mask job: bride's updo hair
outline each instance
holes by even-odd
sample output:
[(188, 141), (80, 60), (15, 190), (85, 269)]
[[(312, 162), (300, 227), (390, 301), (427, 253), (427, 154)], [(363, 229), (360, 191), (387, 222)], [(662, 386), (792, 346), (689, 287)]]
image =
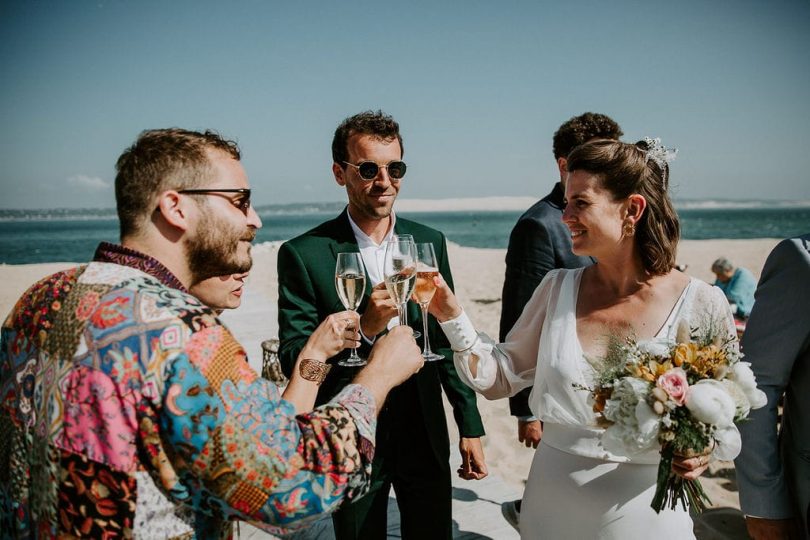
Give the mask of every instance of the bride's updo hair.
[(675, 265), (676, 250), (680, 236), (679, 220), (668, 193), (669, 169), (665, 161), (660, 160), (661, 165), (654, 159), (648, 157), (649, 146), (647, 140), (632, 144), (611, 140), (594, 140), (577, 147), (569, 154), (567, 161), (568, 173), (581, 170), (599, 177), (603, 187), (611, 193), (616, 201), (638, 193), (646, 199), (646, 208), (636, 225), (635, 240), (640, 252), (644, 268), (652, 275), (662, 275), (668, 273)]

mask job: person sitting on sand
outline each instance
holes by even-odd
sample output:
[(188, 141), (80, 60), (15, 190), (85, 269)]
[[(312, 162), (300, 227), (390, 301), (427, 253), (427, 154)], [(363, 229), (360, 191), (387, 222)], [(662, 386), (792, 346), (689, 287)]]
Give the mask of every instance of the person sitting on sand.
[(711, 269), (716, 276), (714, 284), (722, 290), (731, 305), (733, 314), (737, 317), (744, 319), (748, 317), (754, 304), (754, 294), (756, 287), (756, 279), (750, 271), (741, 267), (736, 268), (726, 257), (721, 257), (713, 262)]

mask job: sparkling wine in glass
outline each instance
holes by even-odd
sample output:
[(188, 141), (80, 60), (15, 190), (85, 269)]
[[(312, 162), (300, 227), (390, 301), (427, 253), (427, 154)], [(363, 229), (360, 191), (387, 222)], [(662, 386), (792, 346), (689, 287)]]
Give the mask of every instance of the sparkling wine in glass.
[(429, 342), (428, 325), (428, 307), (436, 290), (436, 286), (433, 279), (439, 275), (438, 267), (438, 263), (432, 243), (416, 243), (417, 263), (417, 274), (414, 295), (420, 307), (423, 321), (424, 343), (424, 347), (422, 355), (426, 362), (441, 360), (445, 358), (443, 356), (432, 352)]
[[(411, 242), (415, 244), (414, 237), (410, 234), (404, 233), (400, 233), (393, 236), (401, 240), (406, 240)], [(403, 317), (405, 318), (400, 317), (400, 324), (408, 325), (408, 318), (407, 301), (406, 303), (406, 308), (403, 312)], [(421, 337), (421, 333), (417, 330), (413, 328), (413, 336), (415, 340)]]
[(387, 244), (384, 262), (384, 278), (388, 292), (397, 305), (400, 324), (407, 325), (406, 312), (406, 306), (415, 286), (416, 276), (416, 248), (411, 236), (404, 237), (394, 235)]
[[(364, 265), (360, 253), (352, 252), (348, 253), (338, 253), (335, 274), (335, 285), (338, 296), (346, 310), (356, 311), (365, 293), (365, 285), (366, 277)], [(367, 361), (358, 356), (356, 348), (352, 348), (349, 358), (338, 360), (338, 365), (353, 367), (365, 365)]]

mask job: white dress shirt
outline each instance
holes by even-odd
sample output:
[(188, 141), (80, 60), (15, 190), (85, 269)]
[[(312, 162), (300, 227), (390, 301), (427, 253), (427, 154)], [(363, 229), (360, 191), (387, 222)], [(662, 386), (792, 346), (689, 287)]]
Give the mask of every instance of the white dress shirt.
[[(360, 228), (354, 221), (348, 211), (347, 216), (358, 246), (366, 271), (367, 276), (372, 286), (373, 287), (384, 281), (384, 263), (386, 247), (388, 242), (392, 238), (396, 219), (395, 214), (391, 212), (391, 222), (388, 230), (380, 243), (378, 244), (364, 232)], [(388, 323), (387, 328), (390, 329), (399, 324), (399, 319), (396, 315)], [(363, 335), (361, 330), (361, 335), (368, 343), (373, 344), (376, 338), (375, 336), (369, 337)]]

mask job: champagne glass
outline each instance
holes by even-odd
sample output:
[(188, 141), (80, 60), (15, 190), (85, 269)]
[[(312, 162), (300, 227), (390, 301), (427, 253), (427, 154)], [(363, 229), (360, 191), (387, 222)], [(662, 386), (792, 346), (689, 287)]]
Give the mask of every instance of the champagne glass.
[(420, 307), (423, 321), (424, 341), (424, 346), (422, 356), (426, 362), (435, 361), (444, 359), (444, 357), (433, 352), (430, 347), (428, 329), (428, 307), (436, 289), (434, 278), (438, 276), (438, 263), (432, 243), (416, 243), (417, 265), (417, 275), (414, 294)]
[[(410, 234), (404, 233), (400, 233), (393, 236), (403, 240), (407, 240), (415, 244), (414, 237)], [(406, 308), (403, 313), (404, 313), (404, 318), (400, 317), (401, 324), (408, 325), (408, 321), (407, 302), (406, 303)], [(415, 340), (421, 337), (421, 333), (417, 330), (413, 328), (413, 336)]]
[(416, 278), (416, 249), (412, 236), (401, 236), (393, 235), (386, 248), (383, 271), (386, 287), (390, 295), (397, 305), (400, 325), (407, 325), (406, 313), (408, 300), (412, 293)]
[[(345, 309), (356, 312), (365, 292), (366, 274), (361, 254), (356, 252), (338, 253), (335, 274), (335, 286), (339, 297)], [(352, 347), (350, 357), (338, 361), (338, 365), (351, 367), (364, 366), (368, 362), (358, 356), (356, 347)]]

